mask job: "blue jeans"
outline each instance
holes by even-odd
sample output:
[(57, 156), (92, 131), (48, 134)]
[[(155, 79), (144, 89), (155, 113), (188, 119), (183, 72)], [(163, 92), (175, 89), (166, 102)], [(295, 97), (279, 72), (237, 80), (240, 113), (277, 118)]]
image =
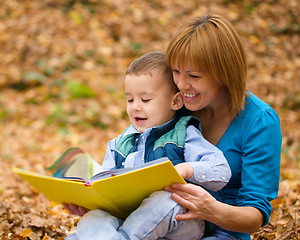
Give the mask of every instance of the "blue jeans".
[(217, 231), (210, 234), (204, 236), (201, 240), (237, 240), (237, 239), (230, 235), (224, 232), (220, 231), (217, 230)]
[(77, 232), (67, 237), (66, 240), (139, 240), (144, 239), (148, 240), (164, 238), (177, 240), (198, 240), (203, 236), (204, 230), (204, 221), (200, 220), (194, 220), (178, 221), (174, 219), (177, 214), (185, 213), (187, 210), (178, 204), (170, 198), (170, 193), (165, 191), (159, 191), (154, 193), (148, 198), (143, 201), (139, 208), (129, 215), (125, 221), (117, 218), (102, 210), (94, 210), (89, 212), (82, 217), (77, 226)]

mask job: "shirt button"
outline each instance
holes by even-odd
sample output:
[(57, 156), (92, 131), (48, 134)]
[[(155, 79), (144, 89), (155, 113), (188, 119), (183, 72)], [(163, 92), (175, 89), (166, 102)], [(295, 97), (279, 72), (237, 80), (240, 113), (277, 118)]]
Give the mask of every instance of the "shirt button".
[(205, 180), (206, 178), (205, 174), (204, 176), (203, 174), (201, 177), (202, 180)]

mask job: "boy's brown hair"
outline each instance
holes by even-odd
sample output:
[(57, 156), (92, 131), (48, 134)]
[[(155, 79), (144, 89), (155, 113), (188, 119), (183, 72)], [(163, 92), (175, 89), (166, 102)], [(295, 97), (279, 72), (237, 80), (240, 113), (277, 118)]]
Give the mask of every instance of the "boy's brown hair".
[(126, 72), (126, 75), (136, 74), (134, 75), (149, 74), (151, 77), (153, 71), (158, 71), (162, 74), (163, 74), (165, 79), (169, 82), (171, 87), (172, 87), (177, 93), (178, 89), (173, 80), (173, 77), (172, 70), (167, 63), (166, 59), (166, 55), (165, 52), (161, 51), (154, 51), (145, 54), (140, 57), (132, 62), (129, 66)]

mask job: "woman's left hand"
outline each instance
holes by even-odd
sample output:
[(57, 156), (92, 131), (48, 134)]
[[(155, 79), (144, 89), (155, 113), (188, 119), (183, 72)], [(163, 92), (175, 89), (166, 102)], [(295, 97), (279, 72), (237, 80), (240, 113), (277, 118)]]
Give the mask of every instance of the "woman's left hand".
[(69, 212), (70, 213), (75, 215), (82, 216), (89, 211), (89, 210), (83, 207), (78, 206), (74, 204), (62, 203), (63, 207), (67, 209)]
[(209, 221), (214, 222), (213, 219), (217, 212), (217, 207), (219, 202), (214, 198), (211, 194), (201, 187), (193, 184), (180, 184), (176, 183), (166, 187), (165, 190), (172, 193), (171, 198), (179, 204), (189, 210), (186, 214), (179, 214), (176, 216), (176, 220), (201, 219)]

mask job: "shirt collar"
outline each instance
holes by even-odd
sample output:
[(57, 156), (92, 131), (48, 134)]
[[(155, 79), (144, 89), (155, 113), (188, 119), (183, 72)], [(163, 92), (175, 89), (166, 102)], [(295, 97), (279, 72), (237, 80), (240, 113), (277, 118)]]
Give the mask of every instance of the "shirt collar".
[[(163, 127), (168, 124), (176, 118), (174, 118), (165, 123), (161, 125), (150, 128), (145, 129), (143, 133), (140, 134), (143, 135), (145, 135), (143, 134), (148, 135), (151, 131), (153, 129), (159, 129)], [(127, 129), (124, 135), (125, 136), (130, 134), (139, 133), (136, 128), (132, 125), (130, 125)]]

